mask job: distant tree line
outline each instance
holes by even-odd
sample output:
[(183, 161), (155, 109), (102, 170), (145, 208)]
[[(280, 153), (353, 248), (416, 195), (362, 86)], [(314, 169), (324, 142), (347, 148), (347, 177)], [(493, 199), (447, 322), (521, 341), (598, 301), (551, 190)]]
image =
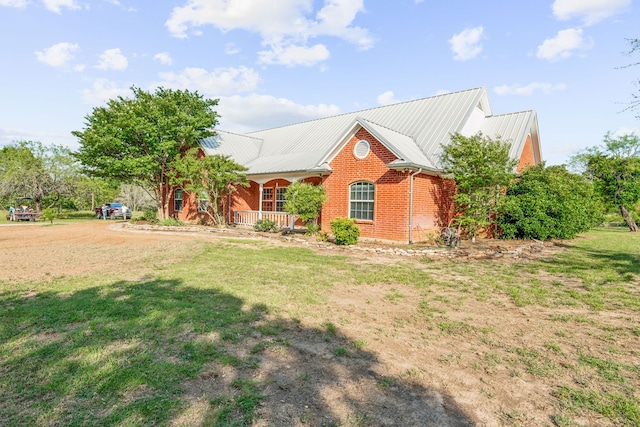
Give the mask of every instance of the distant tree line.
[(20, 202), (31, 204), (33, 208), (39, 211), (49, 208), (61, 211), (93, 210), (96, 205), (111, 201), (121, 201), (135, 210), (145, 209), (153, 201), (141, 186), (122, 184), (115, 180), (92, 177), (84, 173), (81, 165), (68, 147), (57, 145), (46, 145), (38, 141), (17, 141), (0, 149), (0, 207), (6, 209)]

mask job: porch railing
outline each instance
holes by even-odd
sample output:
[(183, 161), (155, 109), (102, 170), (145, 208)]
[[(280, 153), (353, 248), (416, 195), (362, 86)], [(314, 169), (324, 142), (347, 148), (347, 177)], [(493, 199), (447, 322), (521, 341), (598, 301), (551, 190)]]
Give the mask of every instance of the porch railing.
[(259, 219), (274, 221), (281, 228), (287, 227), (288, 228), (293, 228), (293, 216), (287, 212), (265, 211), (260, 212), (251, 210), (236, 210), (234, 213), (234, 224), (238, 225), (251, 226), (255, 225)]

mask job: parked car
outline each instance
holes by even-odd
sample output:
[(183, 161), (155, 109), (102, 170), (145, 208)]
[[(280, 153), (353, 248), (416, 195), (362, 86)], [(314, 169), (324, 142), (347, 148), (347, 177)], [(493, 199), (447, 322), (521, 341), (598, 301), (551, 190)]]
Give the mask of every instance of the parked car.
[(127, 210), (126, 217), (124, 217), (122, 209), (122, 207), (114, 209), (110, 215), (110, 219), (122, 218), (126, 220), (127, 219), (131, 219), (131, 210)]
[[(106, 203), (107, 207), (107, 218), (112, 219), (123, 218), (122, 208), (123, 204), (119, 203), (111, 202), (113, 203)], [(95, 208), (96, 219), (100, 219), (103, 218), (102, 205)], [(131, 218), (131, 213), (130, 209), (127, 213), (127, 218), (123, 219)]]

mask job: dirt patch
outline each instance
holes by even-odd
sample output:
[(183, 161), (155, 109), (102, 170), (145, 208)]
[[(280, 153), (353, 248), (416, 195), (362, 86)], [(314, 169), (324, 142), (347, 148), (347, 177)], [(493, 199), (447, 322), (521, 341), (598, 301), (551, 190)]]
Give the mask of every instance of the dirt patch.
[[(259, 348), (260, 369), (244, 372), (242, 367), (209, 366), (199, 377), (188, 381), (184, 387), (191, 406), (175, 420), (175, 425), (201, 425), (207, 417), (207, 400), (224, 390), (231, 394), (230, 383), (239, 375), (248, 375), (267, 384), (257, 415), (260, 421), (254, 425), (301, 426), (447, 426), (552, 425), (552, 415), (559, 412), (552, 393), (560, 384), (570, 384), (575, 378), (559, 367), (575, 363), (575, 355), (584, 350), (606, 354), (611, 344), (606, 331), (640, 324), (636, 312), (622, 310), (615, 315), (594, 313), (585, 309), (548, 309), (537, 306), (517, 307), (505, 296), (494, 295), (486, 300), (470, 300), (457, 290), (440, 289), (428, 307), (415, 302), (425, 299), (430, 291), (413, 286), (368, 285), (337, 287), (326, 292), (327, 303), (322, 309), (293, 321), (288, 319), (279, 337), (286, 345), (261, 335), (228, 350), (246, 358), (248, 349)], [(96, 221), (50, 226), (20, 224), (0, 225), (0, 242), (4, 248), (0, 270), (0, 282), (8, 289), (11, 284), (47, 280), (57, 277), (107, 274), (115, 267), (127, 270), (132, 279), (142, 279), (164, 264), (179, 261), (195, 245), (227, 239), (259, 239), (263, 245), (299, 245), (325, 253), (340, 253), (368, 263), (419, 263), (426, 271), (433, 267), (423, 257), (439, 262), (486, 262), (488, 275), (492, 264), (547, 257), (563, 249), (555, 243), (490, 241), (466, 242), (458, 249), (365, 242), (355, 248), (332, 247), (303, 236), (262, 236), (250, 231), (214, 231), (197, 227), (162, 231), (149, 227), (133, 227), (123, 222)], [(627, 348), (625, 363), (640, 366), (636, 335), (624, 334), (617, 337), (616, 348)], [(590, 425), (613, 425), (605, 419), (585, 418), (579, 422)], [(593, 379), (586, 369), (582, 374), (585, 383)], [(56, 340), (56, 335), (42, 335), (41, 340)], [(326, 331), (329, 324), (335, 326), (337, 332)], [(581, 319), (579, 329), (571, 319)], [(573, 373), (583, 368), (573, 365)]]

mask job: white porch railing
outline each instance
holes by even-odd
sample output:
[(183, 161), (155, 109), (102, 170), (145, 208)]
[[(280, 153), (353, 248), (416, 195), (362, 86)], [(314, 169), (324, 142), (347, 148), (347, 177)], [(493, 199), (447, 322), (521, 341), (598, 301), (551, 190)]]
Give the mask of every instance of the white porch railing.
[(284, 227), (293, 228), (293, 216), (287, 212), (265, 211), (260, 212), (251, 210), (236, 210), (234, 213), (234, 224), (248, 226), (253, 226), (260, 219), (274, 221), (280, 228)]

